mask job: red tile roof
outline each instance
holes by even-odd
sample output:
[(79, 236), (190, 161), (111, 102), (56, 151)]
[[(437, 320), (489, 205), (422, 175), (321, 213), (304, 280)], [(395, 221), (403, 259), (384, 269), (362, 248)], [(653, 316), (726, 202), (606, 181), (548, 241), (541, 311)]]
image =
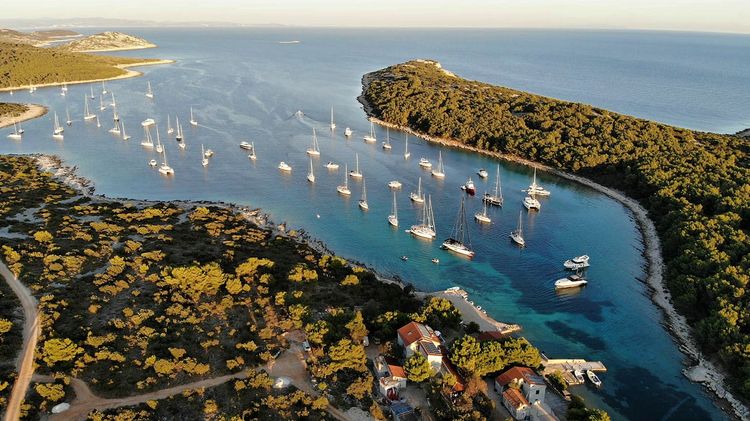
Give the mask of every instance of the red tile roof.
[(396, 365), (388, 364), (388, 370), (393, 377), (407, 378), (405, 371), (402, 366)]
[(482, 331), (478, 336), (478, 340), (480, 341), (497, 340), (507, 337), (507, 335), (502, 333), (503, 332), (495, 331)]
[(446, 358), (444, 358), (442, 363), (446, 370), (453, 375), (456, 380), (456, 384), (452, 387), (454, 392), (460, 392), (465, 389), (466, 383), (464, 379), (457, 371), (451, 362)]
[(514, 380), (523, 380), (525, 383), (530, 384), (544, 385), (544, 380), (530, 368), (526, 367), (513, 367), (496, 377), (496, 382), (502, 386), (506, 386)]
[(510, 388), (503, 392), (503, 398), (515, 409), (519, 409), (525, 406), (529, 406), (529, 402), (518, 389)]
[(432, 330), (420, 323), (414, 322), (413, 321), (397, 330), (399, 336), (406, 347), (419, 340), (424, 339), (439, 343), (439, 340)]

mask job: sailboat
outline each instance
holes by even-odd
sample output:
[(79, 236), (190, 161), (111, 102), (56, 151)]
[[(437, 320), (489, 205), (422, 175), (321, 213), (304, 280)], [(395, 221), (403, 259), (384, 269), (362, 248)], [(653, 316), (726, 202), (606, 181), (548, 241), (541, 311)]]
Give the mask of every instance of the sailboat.
[(204, 166), (204, 167), (208, 165), (209, 161), (207, 157), (205, 155), (204, 145), (202, 144), (201, 143), (201, 148), (202, 166)]
[(471, 258), (476, 254), (471, 248), (466, 219), (464, 202), (466, 197), (461, 196), (461, 202), (459, 211), (454, 229), (450, 237), (443, 242), (441, 248), (448, 250), (467, 257)]
[(410, 198), (413, 202), (418, 203), (424, 203), (424, 195), (421, 188), (421, 177), (419, 177), (418, 184), (418, 190), (415, 192), (411, 192), (410, 194)]
[(345, 165), (344, 182), (344, 184), (342, 185), (337, 186), (337, 191), (341, 194), (347, 196), (351, 195), (351, 191), (348, 187), (348, 180), (347, 175), (346, 173), (348, 169), (348, 165)]
[(254, 146), (254, 142), (255, 141), (251, 142), (251, 152), (248, 156), (248, 158), (252, 160), (256, 160), (256, 151)]
[(174, 133), (174, 130), (171, 124), (171, 117), (168, 113), (167, 130), (167, 134), (170, 135)]
[(84, 120), (90, 120), (96, 118), (96, 115), (91, 113), (89, 108), (88, 99), (84, 94)]
[(19, 132), (16, 122), (14, 120), (13, 124), (14, 128), (14, 131), (7, 136), (10, 139), (16, 140), (20, 140), (22, 137), (22, 133)]
[(487, 201), (485, 201), (484, 204), (483, 210), (482, 212), (478, 212), (475, 214), (475, 218), (478, 222), (483, 223), (487, 223), (487, 224), (491, 223), (491, 219), (487, 214)]
[(349, 127), (347, 127), (344, 133), (347, 138), (352, 136), (353, 132), (352, 131)]
[(359, 170), (359, 165), (358, 154), (355, 154), (356, 164), (355, 170), (349, 172), (349, 176), (356, 178), (362, 178), (362, 174)]
[(178, 142), (183, 140), (183, 132), (181, 124), (179, 122), (179, 118), (180, 117), (176, 116), (176, 124), (177, 132), (175, 138)]
[(549, 196), (551, 192), (545, 189), (541, 186), (537, 184), (536, 179), (536, 168), (534, 168), (534, 173), (532, 183), (529, 187), (525, 192), (529, 193), (530, 195)]
[(191, 106), (190, 111), (190, 124), (197, 127), (198, 123), (195, 119), (193, 113), (193, 109)]
[(64, 82), (61, 87), (61, 91), (60, 95), (65, 97), (68, 90), (67, 86)]
[(442, 155), (442, 151), (439, 151), (439, 159), (437, 169), (436, 169), (431, 172), (433, 177), (440, 178), (444, 178), (445, 176), (444, 168), (443, 164)]
[(369, 205), (367, 201), (366, 188), (366, 180), (363, 179), (362, 194), (361, 198), (358, 203), (358, 206), (363, 210), (367, 210), (369, 209)]
[(315, 156), (320, 156), (320, 153), (318, 141), (316, 134), (315, 128), (313, 128), (312, 143), (311, 148), (308, 148), (306, 152), (308, 155)]
[(411, 226), (407, 232), (418, 237), (433, 240), (436, 236), (436, 230), (433, 211), (432, 209), (431, 196), (428, 197), (426, 206), (423, 207), (421, 219), (419, 224)]
[(100, 116), (96, 115), (96, 124), (97, 128), (100, 128), (101, 126), (100, 119), (99, 121), (99, 117)]
[(58, 139), (63, 139), (63, 134), (64, 130), (65, 129), (60, 126), (58, 116), (55, 111), (54, 116), (54, 121), (53, 138)]
[(156, 149), (155, 149), (157, 153), (162, 153), (164, 149), (161, 143), (160, 142), (160, 138), (158, 125), (156, 125), (157, 144)]
[(150, 82), (149, 80), (147, 83), (147, 90), (145, 96), (150, 99), (153, 99), (154, 97), (154, 96)]
[(281, 161), (278, 166), (278, 168), (282, 171), (286, 172), (290, 172), (292, 171), (292, 167), (288, 164), (283, 161)]
[(118, 121), (116, 120), (115, 119), (113, 128), (109, 129), (109, 133), (115, 134), (116, 135), (120, 135), (121, 133)]
[(387, 134), (386, 141), (382, 144), (383, 149), (389, 150), (393, 148), (392, 147), (390, 143), (389, 128), (387, 128)]
[(119, 114), (118, 114), (116, 105), (113, 105), (113, 119), (116, 123), (117, 122), (120, 120)]
[[(163, 162), (161, 166), (159, 168), (159, 172), (164, 175), (171, 175), (175, 174), (173, 168), (169, 166), (167, 162), (166, 151), (164, 150), (162, 154), (163, 156)], [(157, 128), (157, 137), (158, 135), (158, 126)]]
[(525, 241), (523, 237), (522, 216), (522, 211), (519, 211), (519, 217), (518, 226), (516, 230), (515, 230), (510, 233), (511, 240), (522, 247), (525, 246)]
[(503, 198), (500, 183), (499, 164), (497, 164), (496, 179), (494, 194), (490, 194), (486, 192), (483, 197), (483, 201), (490, 205), (499, 206), (503, 206)]
[(150, 132), (150, 127), (149, 125), (143, 125), (145, 137), (140, 144), (145, 147), (149, 148), (153, 148), (154, 146), (152, 138)]
[(116, 102), (114, 94), (114, 92), (111, 92), (111, 101), (110, 105), (114, 108), (116, 108), (117, 103)]
[(411, 154), (410, 153), (408, 150), (408, 134), (406, 134), (405, 141), (405, 147), (404, 158), (405, 160), (409, 158)]
[(393, 199), (391, 212), (388, 216), (388, 220), (389, 224), (395, 227), (398, 227), (398, 218), (397, 207), (396, 194), (394, 190), (393, 195)]
[(315, 181), (315, 177), (313, 169), (313, 165), (312, 156), (310, 159), (310, 171), (307, 176), (307, 180), (312, 183), (316, 182)]
[(103, 95), (100, 95), (100, 111), (102, 111), (106, 109), (106, 108), (103, 101)]
[(330, 129), (333, 130), (336, 128), (336, 125), (334, 121), (333, 108), (332, 106), (331, 109), (331, 114)]
[(131, 136), (127, 135), (125, 129), (124, 123), (121, 119), (120, 121), (121, 131), (121, 136), (122, 140), (127, 140), (131, 138)]
[(374, 124), (375, 123), (371, 122), (370, 130), (369, 134), (364, 136), (363, 139), (365, 142), (372, 143), (377, 141), (374, 131)]
[(107, 90), (104, 82), (102, 82), (102, 95), (106, 95), (108, 92)]
[(72, 122), (69, 111), (69, 109), (66, 105), (66, 124), (70, 127), (72, 124)]
[(93, 90), (93, 85), (91, 85), (90, 88), (90, 96), (89, 98), (93, 100), (94, 98), (95, 100), (95, 96)]

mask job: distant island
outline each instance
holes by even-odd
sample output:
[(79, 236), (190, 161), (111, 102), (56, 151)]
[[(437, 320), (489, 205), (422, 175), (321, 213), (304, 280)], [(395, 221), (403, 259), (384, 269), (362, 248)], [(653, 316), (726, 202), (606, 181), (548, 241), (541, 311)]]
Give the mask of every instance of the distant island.
[(8, 91), (27, 88), (31, 86), (37, 87), (98, 81), (138, 76), (140, 73), (126, 68), (135, 66), (171, 63), (171, 60), (149, 59), (95, 55), (77, 52), (66, 51), (59, 48), (41, 48), (26, 44), (0, 42), (0, 90)]
[(11, 29), (0, 29), (0, 42), (9, 43), (22, 43), (40, 47), (49, 45), (53, 43), (62, 42), (66, 42), (82, 36), (80, 33), (70, 30), (59, 29), (28, 32), (24, 32)]
[(67, 51), (82, 52), (95, 52), (116, 51), (155, 48), (156, 45), (142, 38), (119, 32), (114, 32), (108, 31), (80, 38), (60, 46), (59, 48)]
[[(413, 60), (364, 75), (361, 100), (368, 115), (377, 122), (411, 131), (428, 140), (535, 165), (588, 184), (620, 200), (632, 209), (643, 229), (650, 267), (648, 284), (653, 288), (653, 299), (665, 312), (670, 327), (696, 365), (686, 372), (692, 380), (702, 382), (731, 404), (740, 417), (747, 416), (747, 409), (722, 385), (750, 400), (750, 358), (745, 350), (750, 346), (750, 313), (742, 310), (750, 304), (750, 294), (745, 294), (750, 272), (750, 144), (739, 136), (708, 133), (674, 127), (612, 112), (588, 105), (559, 100), (462, 78), (444, 69), (434, 60)], [(621, 190), (641, 204), (636, 203), (612, 189)], [(690, 327), (674, 310), (673, 305), (686, 317)], [(662, 272), (671, 295), (662, 287)], [(717, 369), (714, 361), (720, 361), (725, 370)]]

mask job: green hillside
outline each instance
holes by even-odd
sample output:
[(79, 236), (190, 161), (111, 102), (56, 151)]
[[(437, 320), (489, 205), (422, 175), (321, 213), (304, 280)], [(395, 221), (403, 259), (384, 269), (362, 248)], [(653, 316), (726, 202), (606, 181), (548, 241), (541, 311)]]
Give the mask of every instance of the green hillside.
[(748, 169), (750, 142), (746, 138), (693, 131), (619, 114), (587, 105), (558, 100), (511, 89), (463, 79), (441, 69), (437, 63), (428, 61), (411, 61), (365, 75), (363, 98), (372, 108), (371, 113), (387, 122), (408, 127), (431, 136), (450, 138), (466, 145), (525, 158), (589, 177), (601, 183), (624, 191), (648, 209), (662, 240), (666, 282), (680, 311), (689, 318), (697, 338), (706, 353), (720, 358), (735, 376), (736, 385), (746, 397), (750, 397), (750, 295), (745, 293), (750, 277), (750, 173)]
[(107, 56), (70, 52), (54, 48), (40, 48), (24, 44), (10, 43), (0, 43), (0, 88), (15, 86), (25, 86), (31, 84), (38, 84), (117, 77), (126, 71), (115, 66), (155, 60), (145, 59)]

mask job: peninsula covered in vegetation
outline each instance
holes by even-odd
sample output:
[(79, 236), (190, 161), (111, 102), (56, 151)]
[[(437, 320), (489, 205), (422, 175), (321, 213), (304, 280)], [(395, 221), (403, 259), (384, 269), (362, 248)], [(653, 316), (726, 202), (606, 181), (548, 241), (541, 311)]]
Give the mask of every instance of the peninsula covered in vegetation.
[(731, 374), (733, 387), (745, 398), (750, 398), (750, 314), (747, 310), (750, 302), (747, 285), (750, 280), (750, 173), (750, 143), (738, 136), (707, 133), (674, 127), (612, 112), (588, 105), (559, 100), (461, 78), (443, 69), (435, 61), (415, 60), (364, 75), (362, 100), (368, 113), (386, 124), (407, 128), (434, 140), (489, 153), (538, 162), (563, 171), (579, 175), (624, 192), (641, 203), (655, 223), (662, 245), (666, 283), (674, 298), (674, 304), (689, 320), (696, 338), (707, 356), (721, 361)]
[(78, 83), (136, 76), (141, 73), (126, 69), (129, 67), (143, 65), (169, 63), (169, 60), (149, 59), (97, 55), (75, 52), (65, 51), (58, 48), (42, 48), (20, 43), (6, 43), (0, 42), (0, 90), (10, 90), (24, 88), (31, 86), (43, 86)]
[(107, 31), (95, 34), (74, 40), (59, 47), (58, 48), (68, 51), (83, 52), (110, 51), (132, 50), (137, 49), (154, 48), (156, 45), (142, 38), (120, 32)]

